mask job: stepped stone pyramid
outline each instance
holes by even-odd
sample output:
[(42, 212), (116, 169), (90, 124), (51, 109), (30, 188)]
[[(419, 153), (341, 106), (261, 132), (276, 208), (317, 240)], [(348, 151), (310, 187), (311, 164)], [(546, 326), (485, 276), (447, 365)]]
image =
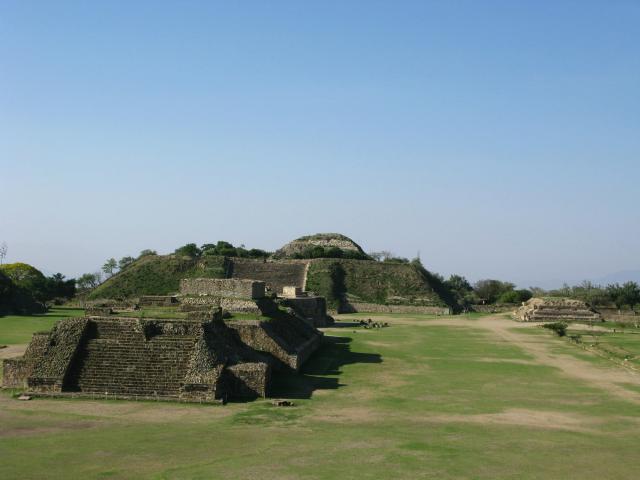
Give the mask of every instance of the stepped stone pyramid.
[(517, 320), (525, 322), (555, 322), (559, 321), (576, 322), (585, 322), (602, 321), (602, 316), (585, 302), (578, 300), (563, 298), (532, 298), (526, 302), (514, 313)]
[(23, 388), (33, 395), (107, 397), (129, 399), (161, 399), (192, 402), (217, 402), (232, 398), (267, 396), (272, 369), (283, 368), (297, 370), (321, 343), (321, 333), (296, 317), (286, 315), (271, 321), (223, 321), (221, 310), (211, 313), (195, 313), (187, 320), (147, 319), (98, 316), (60, 320), (50, 332), (35, 334), (22, 358), (3, 360), (3, 387)]

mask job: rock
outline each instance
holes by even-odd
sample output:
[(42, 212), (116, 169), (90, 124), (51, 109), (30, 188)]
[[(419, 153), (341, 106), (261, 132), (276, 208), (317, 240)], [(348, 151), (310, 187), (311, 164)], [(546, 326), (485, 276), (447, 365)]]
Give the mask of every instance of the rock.
[(18, 400), (25, 401), (31, 400), (33, 398), (30, 396), (25, 394), (21, 394), (18, 398)]

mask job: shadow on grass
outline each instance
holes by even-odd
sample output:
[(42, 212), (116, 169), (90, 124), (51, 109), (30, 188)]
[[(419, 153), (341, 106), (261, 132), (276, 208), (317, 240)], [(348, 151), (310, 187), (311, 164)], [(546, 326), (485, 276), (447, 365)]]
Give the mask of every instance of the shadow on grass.
[(315, 390), (336, 389), (347, 385), (339, 382), (339, 378), (334, 378), (342, 373), (341, 368), (345, 365), (360, 363), (382, 363), (382, 355), (375, 353), (361, 353), (351, 351), (351, 338), (347, 337), (325, 336), (322, 345), (305, 365), (299, 373), (285, 372), (275, 372), (272, 378), (270, 396), (273, 397), (306, 399), (310, 398)]

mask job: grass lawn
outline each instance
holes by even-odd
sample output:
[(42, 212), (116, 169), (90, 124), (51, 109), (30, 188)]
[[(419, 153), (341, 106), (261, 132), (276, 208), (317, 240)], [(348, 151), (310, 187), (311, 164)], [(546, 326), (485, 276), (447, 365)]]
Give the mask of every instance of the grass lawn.
[[(326, 342), (298, 376), (275, 376), (276, 396), (293, 398), (297, 406), (289, 408), (273, 407), (268, 400), (233, 403), (221, 407), (144, 402), (60, 400), (16, 401), (6, 392), (0, 395), (0, 478), (298, 479), (562, 479), (627, 479), (640, 477), (640, 464), (635, 461), (640, 434), (640, 405), (537, 360), (525, 347), (506, 340), (483, 326), (483, 318), (416, 316), (386, 317), (391, 326), (383, 329), (341, 328), (326, 329)], [(549, 342), (555, 355), (571, 355), (576, 347), (539, 329), (535, 334), (521, 336), (533, 342)], [(11, 323), (21, 331), (14, 334), (6, 324), (0, 331), (4, 338), (29, 338), (23, 323)], [(44, 329), (43, 316), (32, 320), (34, 330)], [(339, 317), (340, 321), (374, 316), (361, 314)]]
[(62, 318), (83, 316), (85, 310), (79, 309), (73, 309), (61, 307), (54, 307), (47, 313), (35, 315), (18, 315), (0, 316), (0, 345), (27, 344), (30, 340), (33, 332), (50, 330), (54, 323)]

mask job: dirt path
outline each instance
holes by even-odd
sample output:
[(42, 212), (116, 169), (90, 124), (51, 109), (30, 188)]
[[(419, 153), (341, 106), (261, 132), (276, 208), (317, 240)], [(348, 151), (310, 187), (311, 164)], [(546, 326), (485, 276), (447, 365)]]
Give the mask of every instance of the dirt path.
[(0, 359), (11, 358), (18, 357), (23, 355), (26, 349), (27, 345), (23, 344), (24, 345), (9, 345), (4, 348), (0, 348)]
[(561, 370), (565, 376), (579, 379), (620, 398), (640, 405), (640, 392), (635, 392), (625, 388), (619, 384), (631, 384), (640, 387), (640, 375), (624, 368), (613, 365), (609, 367), (601, 367), (575, 357), (571, 355), (552, 352), (552, 347), (562, 341), (553, 337), (533, 335), (518, 332), (519, 329), (537, 328), (535, 324), (528, 324), (515, 322), (503, 316), (490, 316), (474, 320), (458, 320), (454, 318), (442, 319), (426, 322), (425, 325), (464, 325), (488, 330), (497, 337), (521, 348), (535, 359), (536, 363), (555, 367)]

